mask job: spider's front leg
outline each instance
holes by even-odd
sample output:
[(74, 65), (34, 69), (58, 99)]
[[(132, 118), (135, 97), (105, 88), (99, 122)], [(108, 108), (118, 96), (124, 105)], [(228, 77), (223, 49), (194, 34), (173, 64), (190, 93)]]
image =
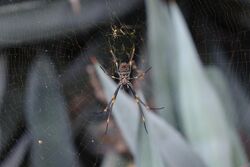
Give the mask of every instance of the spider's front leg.
[(115, 75), (110, 75), (101, 65), (100, 67), (103, 71), (103, 72), (109, 76), (113, 79), (118, 79), (119, 81), (119, 78), (114, 76)]
[(148, 132), (146, 124), (145, 117), (142, 107), (140, 103), (140, 99), (136, 94), (132, 87), (132, 84), (129, 84), (127, 85), (130, 90), (132, 93), (134, 97), (139, 108), (140, 113), (144, 126), (146, 132), (148, 135)]
[(144, 76), (148, 71), (152, 69), (152, 67), (149, 67), (149, 68), (145, 70), (145, 71), (138, 75), (134, 77), (130, 78), (131, 79), (138, 79)]
[(133, 45), (132, 51), (130, 56), (129, 65), (130, 73), (132, 69), (132, 63), (135, 52), (135, 46)]
[(118, 68), (119, 65), (116, 57), (112, 49), (110, 49), (110, 52), (113, 58), (113, 60), (115, 64), (116, 68), (116, 71), (118, 74), (119, 70), (119, 66)]
[(106, 121), (106, 127), (105, 134), (107, 134), (108, 128), (109, 123), (111, 114), (112, 113), (112, 109), (114, 104), (119, 91), (122, 85), (120, 83), (115, 91), (114, 96), (113, 94), (112, 98), (105, 109), (104, 108), (104, 112), (108, 112), (108, 117)]

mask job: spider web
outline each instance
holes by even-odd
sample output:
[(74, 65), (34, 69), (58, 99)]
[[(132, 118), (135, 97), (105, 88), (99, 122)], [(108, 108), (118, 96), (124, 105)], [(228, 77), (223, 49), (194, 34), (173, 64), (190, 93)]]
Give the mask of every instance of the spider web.
[[(27, 35), (22, 42), (18, 42), (11, 44), (4, 40), (1, 52), (8, 62), (8, 81), (2, 111), (9, 111), (7, 112), (1, 112), (0, 124), (5, 131), (3, 134), (10, 137), (0, 145), (1, 161), (6, 157), (27, 128), (24, 116), (24, 100), (27, 78), (31, 66), (34, 62), (35, 58), (39, 56), (49, 56), (52, 64), (56, 66), (57, 77), (63, 88), (63, 92), (67, 102), (67, 108), (71, 121), (74, 141), (78, 156), (82, 165), (87, 166), (99, 166), (106, 155), (113, 151), (118, 152), (121, 156), (116, 158), (118, 159), (122, 157), (132, 163), (133, 159), (129, 153), (119, 131), (114, 122), (112, 122), (107, 136), (102, 136), (105, 131), (106, 115), (100, 113), (105, 107), (106, 103), (98, 84), (94, 85), (96, 76), (93, 72), (90, 60), (94, 55), (100, 63), (110, 73), (114, 73), (114, 67), (112, 57), (109, 51), (113, 49), (119, 61), (119, 62), (128, 61), (132, 48), (135, 47), (135, 64), (144, 67), (148, 65), (146, 54), (144, 51), (145, 45), (145, 33), (146, 27), (145, 12), (145, 8), (142, 1), (138, 1), (135, 8), (127, 11), (124, 15), (119, 14), (118, 10), (124, 3), (114, 7), (112, 5), (113, 1), (109, 0), (105, 0), (105, 4), (95, 1), (108, 9), (108, 19), (104, 19), (96, 23), (87, 22), (86, 27), (91, 27), (86, 30), (74, 29), (64, 34), (63, 27), (49, 33), (48, 38), (38, 37), (44, 35), (43, 32), (37, 32), (37, 39), (35, 40)], [(192, 33), (197, 47), (201, 57), (205, 65), (216, 65), (225, 71), (229, 79), (236, 80), (242, 92), (247, 98), (250, 92), (249, 57), (249, 27), (242, 28), (242, 23), (238, 22), (234, 20), (234, 11), (226, 9), (234, 8), (234, 4), (222, 2), (219, 4), (225, 14), (218, 12), (213, 13), (212, 8), (217, 5), (206, 2), (199, 4), (194, 1), (180, 1), (180, 5), (183, 11)], [(22, 8), (27, 9), (27, 4), (32, 1), (19, 1), (0, 4), (2, 9), (2, 5), (9, 5), (6, 13), (12, 12), (11, 5), (14, 4), (22, 3)], [(41, 3), (43, 7), (53, 6), (53, 3), (60, 2), (55, 0), (50, 2), (49, 0), (45, 3)], [(68, 6), (75, 8), (75, 4), (80, 3), (76, 0), (71, 0)], [(244, 9), (243, 14), (247, 14), (250, 9)], [(27, 155), (24, 164), (29, 164)], [(245, 138), (245, 143), (249, 143), (249, 138)], [(146, 95), (153, 92), (145, 91)], [(89, 1), (79, 1), (84, 4)], [(39, 10), (36, 5), (32, 8)], [(77, 13), (79, 9), (72, 9)], [(225, 15), (225, 18), (219, 18)]]
[[(1, 160), (5, 160), (6, 157), (15, 146), (23, 134), (27, 132), (28, 128), (26, 124), (24, 113), (24, 106), (25, 92), (27, 85), (28, 74), (30, 73), (31, 67), (39, 56), (45, 56), (49, 57), (57, 72), (57, 78), (62, 86), (67, 103), (67, 110), (71, 119), (72, 128), (75, 145), (80, 163), (86, 166), (96, 166), (100, 165), (101, 160), (108, 151), (113, 150), (119, 151), (123, 154), (129, 154), (117, 128), (111, 123), (110, 130), (111, 134), (103, 137), (104, 130), (103, 126), (107, 116), (99, 113), (104, 109), (106, 102), (97, 98), (93, 90), (95, 89), (90, 80), (92, 73), (87, 72), (91, 67), (90, 56), (96, 56), (109, 72), (113, 72), (112, 61), (112, 57), (108, 51), (112, 48), (120, 61), (127, 61), (133, 46), (135, 46), (139, 54), (140, 42), (142, 42), (144, 29), (144, 15), (142, 12), (141, 5), (131, 10), (131, 15), (139, 14), (132, 21), (126, 17), (120, 18), (114, 11), (110, 1), (107, 0), (103, 5), (110, 11), (109, 18), (110, 22), (104, 21), (96, 24), (91, 24), (92, 28), (87, 31), (72, 30), (68, 33), (61, 33), (61, 35), (57, 35), (58, 31), (63, 31), (63, 28), (56, 31), (47, 38), (41, 38), (38, 36), (43, 36), (42, 32), (37, 32), (38, 39), (33, 39), (28, 36), (22, 40), (26, 42), (15, 43), (5, 46), (2, 50), (2, 55), (5, 56), (8, 63), (8, 81), (5, 98), (3, 106), (3, 110), (8, 112), (1, 112), (1, 125), (7, 138), (2, 144), (1, 153)], [(6, 5), (6, 12), (12, 12), (11, 5), (13, 4), (22, 9), (34, 4), (30, 1), (16, 1), (14, 2), (1, 4)], [(119, 33), (118, 37), (114, 37), (112, 28), (118, 29), (122, 29), (122, 34)], [(28, 152), (22, 165), (29, 165), (30, 156)], [(41, 5), (48, 8), (58, 1), (49, 2)], [(75, 3), (80, 3), (77, 1), (71, 1), (69, 7), (75, 8)], [(79, 1), (84, 4), (89, 1)], [(73, 9), (76, 13), (78, 9)], [(132, 157), (127, 156), (129, 160)], [(35, 4), (34, 8), (38, 7)], [(122, 149), (116, 149), (122, 147)]]
[[(145, 21), (144, 14), (140, 12), (136, 19), (132, 20), (124, 18), (119, 18), (109, 5), (111, 1), (105, 1), (110, 11), (111, 22), (107, 25), (103, 27), (97, 27), (97, 35), (91, 40), (87, 46), (89, 50), (87, 59), (91, 59), (94, 55), (100, 63), (110, 74), (114, 74), (115, 68), (113, 59), (110, 51), (112, 49), (117, 58), (119, 63), (129, 61), (133, 47), (136, 49), (136, 55), (139, 55), (144, 41)], [(108, 99), (105, 98), (99, 84), (94, 84), (97, 78), (91, 66), (87, 66), (87, 73), (90, 78), (90, 83), (85, 88), (84, 92), (92, 93), (92, 97), (85, 97), (87, 103), (90, 103), (89, 99), (94, 97), (98, 100), (92, 103), (92, 107), (86, 114), (88, 119), (85, 118), (84, 124), (81, 125), (86, 128), (86, 132), (81, 139), (84, 146), (80, 149), (80, 153), (84, 153), (89, 150), (96, 157), (89, 164), (94, 166), (99, 164), (102, 157), (104, 164), (109, 157), (109, 155), (114, 151), (124, 156), (117, 157), (117, 161), (120, 163), (124, 162), (119, 158), (126, 159), (132, 164), (133, 160), (123, 139), (119, 130), (114, 121), (111, 121), (107, 135), (104, 135), (106, 124), (107, 115), (102, 112), (106, 106)], [(136, 56), (135, 61), (139, 61), (138, 57)], [(86, 105), (91, 107), (91, 104)], [(82, 59), (86, 60), (86, 57)]]

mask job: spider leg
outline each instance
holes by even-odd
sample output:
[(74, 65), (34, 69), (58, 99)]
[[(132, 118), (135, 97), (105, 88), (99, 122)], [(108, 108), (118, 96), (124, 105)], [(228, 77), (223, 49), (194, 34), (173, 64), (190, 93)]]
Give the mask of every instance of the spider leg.
[(110, 75), (100, 64), (100, 68), (104, 71), (103, 72), (109, 76), (113, 79), (118, 79), (119, 81), (119, 78), (114, 76), (115, 75)]
[(123, 28), (120, 28), (120, 32), (122, 35), (126, 35), (126, 33), (121, 29)]
[(147, 110), (160, 110), (166, 108), (164, 107), (149, 107), (146, 103), (141, 100), (139, 96), (137, 96), (135, 91), (133, 89), (131, 84), (129, 84), (130, 89), (132, 93), (138, 102), (142, 104)]
[(112, 49), (110, 49), (110, 52), (113, 58), (113, 60), (115, 64), (116, 68), (116, 72), (119, 72), (118, 62), (116, 57)]
[(133, 58), (135, 53), (135, 46), (133, 45), (132, 51), (130, 57), (129, 64), (130, 70), (131, 72)]
[(142, 73), (134, 77), (130, 78), (131, 79), (137, 79), (143, 77), (146, 73), (152, 69), (152, 67), (150, 67), (147, 69)]
[(141, 116), (144, 126), (146, 132), (148, 135), (148, 132), (145, 120), (145, 116), (140, 102), (139, 98), (136, 94), (132, 87), (129, 85), (128, 86), (134, 97), (139, 108), (139, 109)]
[(104, 108), (104, 112), (108, 112), (108, 116), (106, 122), (106, 127), (105, 134), (107, 134), (108, 128), (109, 123), (111, 114), (112, 113), (112, 109), (114, 104), (120, 88), (121, 86), (120, 84), (115, 91), (114, 96), (113, 94), (112, 98), (105, 109)]

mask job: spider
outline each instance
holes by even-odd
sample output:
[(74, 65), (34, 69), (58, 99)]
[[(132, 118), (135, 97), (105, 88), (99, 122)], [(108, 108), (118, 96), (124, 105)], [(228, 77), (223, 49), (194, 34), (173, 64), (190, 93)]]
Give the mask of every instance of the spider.
[(112, 110), (114, 104), (119, 91), (122, 88), (128, 88), (129, 91), (131, 91), (134, 98), (139, 108), (142, 121), (143, 121), (145, 131), (148, 133), (147, 126), (146, 126), (144, 113), (141, 105), (142, 105), (148, 110), (159, 110), (164, 108), (165, 107), (155, 108), (149, 107), (146, 103), (141, 100), (139, 96), (138, 97), (133, 87), (131, 81), (131, 80), (135, 80), (140, 78), (144, 76), (151, 68), (152, 67), (150, 67), (140, 74), (135, 76), (131, 76), (132, 67), (134, 54), (135, 54), (135, 48), (133, 47), (130, 57), (129, 61), (128, 63), (124, 62), (123, 62), (119, 64), (115, 55), (112, 49), (111, 48), (110, 52), (113, 58), (113, 61), (115, 65), (115, 73), (117, 73), (119, 77), (117, 77), (113, 75), (110, 75), (101, 65), (100, 67), (103, 71), (103, 72), (109, 76), (113, 79), (119, 80), (118, 86), (115, 91), (114, 94), (109, 102), (107, 106), (104, 110), (104, 112), (109, 112), (106, 114), (108, 114), (106, 122), (106, 127), (105, 134), (107, 134), (108, 128), (109, 123)]

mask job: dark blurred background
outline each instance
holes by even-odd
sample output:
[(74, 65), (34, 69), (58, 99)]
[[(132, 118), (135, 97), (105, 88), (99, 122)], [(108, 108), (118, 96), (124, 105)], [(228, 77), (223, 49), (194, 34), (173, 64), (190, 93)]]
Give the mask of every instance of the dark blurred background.
[[(103, 155), (107, 150), (114, 149), (132, 161), (132, 157), (123, 142), (119, 133), (108, 135), (100, 142), (100, 138), (105, 126), (105, 117), (94, 113), (105, 107), (105, 102), (97, 98), (87, 68), (90, 63), (90, 56), (95, 56), (108, 71), (112, 71), (112, 58), (109, 54), (109, 49), (122, 47), (119, 41), (126, 41), (129, 50), (135, 44), (136, 52), (142, 52), (146, 45), (146, 22), (145, 5), (143, 0), (63, 0), (10, 0), (0, 2), (0, 51), (7, 63), (7, 84), (0, 112), (1, 141), (0, 148), (0, 162), (4, 162), (11, 155), (19, 140), (27, 133), (27, 124), (24, 117), (25, 94), (28, 74), (35, 59), (42, 56), (49, 57), (56, 70), (58, 80), (66, 98), (68, 112), (73, 132), (74, 146), (81, 164), (88, 166), (99, 166)], [(180, 7), (191, 32), (202, 61), (206, 65), (215, 65), (221, 68), (227, 78), (231, 80), (232, 92), (243, 94), (248, 100), (250, 91), (250, 62), (249, 51), (250, 2), (246, 0), (180, 0), (176, 2)], [(115, 24), (119, 27), (126, 25), (132, 27), (123, 39), (114, 39), (112, 35), (112, 28)], [(28, 166), (30, 157), (28, 146), (20, 166)], [(246, 148), (250, 148), (249, 139), (242, 130), (241, 136)], [(122, 52), (117, 56), (121, 59), (127, 59)], [(136, 57), (136, 62), (144, 61), (144, 57)], [(242, 119), (242, 124), (248, 121)], [(242, 101), (237, 98), (235, 100)]]

